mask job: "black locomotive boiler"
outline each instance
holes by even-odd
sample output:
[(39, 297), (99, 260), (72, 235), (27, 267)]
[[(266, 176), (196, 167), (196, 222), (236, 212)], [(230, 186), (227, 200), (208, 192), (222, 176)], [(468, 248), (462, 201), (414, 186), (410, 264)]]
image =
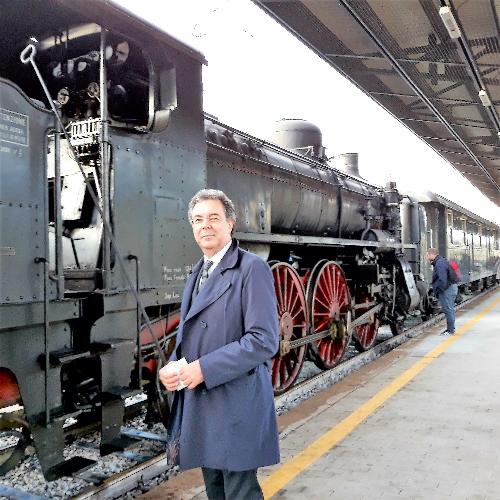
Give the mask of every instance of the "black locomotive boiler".
[[(0, 1), (3, 25), (0, 40), (0, 401), (2, 428), (22, 421), (26, 434), (32, 437), (45, 476), (50, 480), (89, 464), (87, 459), (63, 459), (65, 424), (70, 417), (76, 426), (100, 422), (102, 454), (126, 447), (127, 441), (120, 433), (126, 397), (143, 392), (165, 420), (169, 408), (157, 382), (157, 368), (168, 356), (179, 319), (178, 306), (187, 274), (199, 256), (187, 218), (187, 205), (193, 193), (206, 186), (223, 189), (236, 203), (239, 217), (235, 235), (243, 246), (267, 259), (274, 275), (280, 322), (280, 348), (273, 361), (272, 380), (277, 395), (293, 385), (307, 354), (323, 369), (337, 364), (352, 337), (360, 350), (373, 346), (379, 326), (386, 323), (398, 334), (405, 316), (417, 310), (428, 310), (428, 285), (417, 263), (422, 255), (421, 240), (416, 237), (423, 226), (415, 226), (424, 209), (412, 199), (406, 229), (400, 225), (401, 196), (392, 182), (382, 189), (365, 181), (357, 174), (354, 155), (345, 155), (346, 169), (334, 169), (326, 159), (319, 129), (301, 120), (281, 121), (273, 144), (245, 134), (203, 114), (201, 72), (204, 56), (107, 0)], [(498, 228), (491, 224), (493, 254), (498, 250)]]

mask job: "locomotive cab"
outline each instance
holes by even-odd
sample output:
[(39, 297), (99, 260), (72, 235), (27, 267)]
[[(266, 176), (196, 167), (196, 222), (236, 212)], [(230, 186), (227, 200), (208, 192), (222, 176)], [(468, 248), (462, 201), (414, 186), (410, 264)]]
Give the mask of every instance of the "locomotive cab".
[[(51, 97), (56, 102), (66, 131), (66, 135), (50, 133), (47, 140), (47, 171), (48, 187), (50, 267), (53, 279), (60, 282), (65, 278), (67, 291), (80, 291), (98, 289), (109, 285), (102, 277), (102, 267), (108, 273), (112, 272), (115, 262), (113, 251), (103, 232), (102, 216), (92, 200), (91, 190), (97, 195), (101, 208), (112, 224), (114, 160), (111, 142), (112, 130), (123, 130), (133, 134), (161, 133), (167, 128), (172, 112), (177, 106), (176, 66), (157, 50), (147, 52), (141, 43), (116, 31), (107, 30), (95, 23), (78, 23), (64, 29), (45, 29), (42, 35), (31, 36), (30, 40), (36, 48), (36, 61)], [(49, 103), (34, 73), (27, 72), (18, 59), (5, 67), (5, 74), (35, 101), (49, 107)]]

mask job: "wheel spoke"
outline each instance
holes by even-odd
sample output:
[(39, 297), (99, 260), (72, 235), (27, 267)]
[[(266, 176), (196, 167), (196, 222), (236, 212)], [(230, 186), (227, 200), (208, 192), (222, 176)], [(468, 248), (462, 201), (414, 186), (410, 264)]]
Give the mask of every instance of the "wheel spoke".
[(332, 265), (331, 268), (331, 278), (332, 282), (334, 285), (334, 291), (335, 293), (334, 298), (337, 302), (339, 299), (339, 292), (340, 294), (339, 288), (341, 276), (341, 274), (336, 266)]
[(334, 296), (334, 292), (330, 275), (330, 268), (329, 266), (324, 268), (325, 272), (321, 274), (321, 280), (325, 282), (325, 286), (327, 287), (328, 291), (327, 298), (328, 296), (330, 300), (332, 300)]
[(328, 311), (330, 311), (330, 305), (325, 303), (317, 297), (316, 296), (315, 302), (321, 305)]
[[(328, 287), (327, 283), (323, 284), (322, 280), (319, 280), (318, 283), (318, 289), (322, 291), (323, 297), (324, 298), (328, 301), (329, 300), (331, 300), (331, 291)], [(327, 289), (325, 292), (324, 286), (328, 288)]]
[(333, 299), (337, 299), (336, 279), (338, 272), (337, 266), (335, 264), (331, 263), (330, 262), (329, 269), (329, 280), (331, 284), (332, 292), (332, 297)]
[(284, 303), (282, 294), (281, 281), (280, 275), (280, 271), (279, 267), (276, 271), (278, 296), (278, 301), (281, 305), (281, 311), (283, 312), (285, 311), (284, 307)]
[(288, 294), (288, 276), (286, 271), (285, 269), (284, 278), (284, 311), (288, 311), (288, 305), (289, 301)]
[(280, 373), (281, 385), (283, 385), (283, 383), (287, 381), (288, 376), (285, 358), (281, 363), (280, 366)]
[(332, 362), (334, 358), (333, 353), (334, 355), (334, 342), (328, 342), (327, 346), (328, 346), (327, 350), (327, 354), (326, 357), (328, 361)]
[(299, 301), (299, 296), (300, 295), (296, 294), (292, 307), (289, 308), (291, 309), (287, 309), (287, 313), (288, 311), (291, 315), (294, 309), (298, 302), (299, 308), (301, 308), (301, 305)]

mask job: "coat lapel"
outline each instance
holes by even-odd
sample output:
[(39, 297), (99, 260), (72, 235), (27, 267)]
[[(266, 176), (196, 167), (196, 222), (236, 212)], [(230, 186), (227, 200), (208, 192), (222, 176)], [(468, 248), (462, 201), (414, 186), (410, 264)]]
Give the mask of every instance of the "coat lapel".
[(183, 296), (181, 304), (181, 319), (185, 318), (189, 308), (191, 301), (191, 299), (198, 275), (203, 264), (203, 259), (200, 259), (194, 266), (190, 275), (189, 276), (184, 289)]
[[(200, 312), (214, 302), (226, 292), (231, 285), (231, 280), (229, 275), (224, 271), (235, 266), (238, 259), (238, 245), (235, 239), (219, 264), (193, 301), (187, 315), (183, 317), (185, 322)], [(192, 276), (193, 277), (193, 283), (189, 283), (190, 286), (186, 288), (183, 299), (183, 303), (190, 299), (196, 281), (196, 277), (202, 264), (203, 259), (194, 267)]]
[(220, 274), (220, 272), (211, 275), (195, 298), (184, 320), (186, 322), (218, 299), (218, 298), (224, 294), (227, 289), (231, 286), (231, 281), (229, 276)]

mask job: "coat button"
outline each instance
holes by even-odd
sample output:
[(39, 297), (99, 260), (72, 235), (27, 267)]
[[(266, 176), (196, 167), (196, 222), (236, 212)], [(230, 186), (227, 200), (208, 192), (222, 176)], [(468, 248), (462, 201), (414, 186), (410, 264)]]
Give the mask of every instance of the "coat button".
[(201, 321), (200, 324), (201, 327), (203, 328), (207, 328), (207, 323), (205, 321)]

